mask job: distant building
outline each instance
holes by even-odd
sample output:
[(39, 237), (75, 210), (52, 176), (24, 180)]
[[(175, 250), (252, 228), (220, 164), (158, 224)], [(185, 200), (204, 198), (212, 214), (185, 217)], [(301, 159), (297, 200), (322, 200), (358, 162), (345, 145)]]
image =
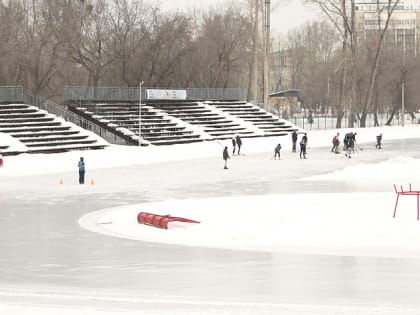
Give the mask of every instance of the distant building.
[(269, 107), (271, 111), (275, 113), (282, 118), (287, 119), (293, 116), (293, 114), (301, 111), (301, 100), (299, 95), (301, 91), (296, 89), (290, 89), (288, 90), (280, 91), (269, 94)]
[[(405, 54), (412, 54), (417, 55), (417, 52), (420, 51), (420, 1), (416, 0), (401, 0), (394, 10), (390, 21), (385, 39), (385, 45), (392, 45), (397, 49), (401, 51)], [(373, 0), (360, 0), (356, 2), (356, 11), (355, 13), (356, 25), (359, 38), (369, 42), (370, 38), (375, 38), (378, 31), (378, 22), (377, 3)], [(388, 1), (380, 0), (380, 8), (383, 10), (382, 27), (385, 25), (386, 17), (386, 12)]]

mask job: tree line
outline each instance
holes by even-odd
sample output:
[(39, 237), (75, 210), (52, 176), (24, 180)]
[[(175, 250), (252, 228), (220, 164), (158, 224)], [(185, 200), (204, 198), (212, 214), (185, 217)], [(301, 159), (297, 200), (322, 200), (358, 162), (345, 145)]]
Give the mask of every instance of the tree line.
[[(264, 27), (255, 27), (263, 21), (263, 0), (234, 0), (222, 7), (191, 12), (166, 12), (152, 2), (123, 0), (2, 0), (0, 4), (0, 85), (23, 85), (46, 97), (60, 99), (64, 86), (110, 86), (133, 87), (143, 81), (145, 87), (178, 88), (242, 88), (248, 91), (249, 100), (261, 102), (264, 81), (262, 72)], [(362, 121), (367, 113), (390, 110), (396, 113), (401, 105), (402, 84), (406, 86), (407, 109), (414, 113), (419, 93), (415, 83), (420, 75), (417, 55), (404, 52), (386, 42), (386, 29), (381, 29), (369, 38), (360, 38), (354, 19), (355, 0), (306, 0), (324, 11), (324, 20), (307, 24), (292, 31), (286, 36), (271, 35), (271, 54), (288, 55), (287, 64), (279, 67), (270, 62), (269, 88), (271, 92), (289, 88), (300, 89), (305, 107), (315, 112), (330, 108), (338, 117), (349, 111), (353, 115), (351, 120), (358, 119)], [(381, 18), (385, 20), (390, 19), (395, 1), (388, 0), (390, 5)], [(256, 86), (260, 92), (256, 97), (252, 92)]]
[(165, 12), (158, 7), (144, 1), (114, 0), (2, 0), (0, 4), (0, 85), (23, 85), (39, 93), (54, 97), (66, 85), (113, 86), (133, 87), (143, 80), (146, 87), (241, 87), (246, 86), (252, 42), (252, 28), (246, 8), (235, 3), (221, 9), (187, 13), (179, 12)]
[[(306, 81), (303, 89), (312, 106), (323, 104), (331, 105), (338, 117), (342, 118), (346, 112), (349, 118), (348, 126), (352, 127), (355, 121), (360, 121), (360, 126), (365, 127), (367, 115), (372, 112), (375, 116), (375, 125), (378, 125), (378, 113), (388, 112), (389, 118), (386, 124), (391, 124), (395, 114), (399, 114), (403, 101), (405, 105), (405, 112), (411, 114), (414, 120), (418, 107), (420, 94), (416, 86), (420, 77), (419, 58), (415, 47), (406, 47), (409, 35), (405, 33), (399, 34), (398, 23), (393, 17), (394, 11), (402, 1), (398, 0), (377, 0), (371, 1), (370, 5), (374, 8), (373, 15), (376, 27), (372, 27), (368, 30), (362, 29), (358, 23), (365, 23), (356, 19), (358, 0), (306, 0), (311, 4), (319, 7), (326, 18), (325, 30), (320, 27), (308, 26), (305, 30), (301, 30), (292, 37), (295, 42), (294, 47), (300, 47), (301, 53), (293, 55), (300, 60), (295, 61), (305, 73)], [(337, 119), (337, 127), (341, 127), (341, 120)], [(305, 61), (308, 66), (302, 66)]]

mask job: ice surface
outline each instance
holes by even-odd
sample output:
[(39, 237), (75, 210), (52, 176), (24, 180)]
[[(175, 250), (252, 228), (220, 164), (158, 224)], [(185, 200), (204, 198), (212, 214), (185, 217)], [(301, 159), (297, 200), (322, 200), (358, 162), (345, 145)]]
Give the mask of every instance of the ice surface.
[[(420, 129), (416, 126), (356, 130), (359, 149), (351, 160), (330, 152), (330, 142), (336, 131), (309, 132), (308, 160), (301, 160), (292, 151), (289, 137), (244, 139), (243, 156), (231, 156), (228, 170), (223, 170), (222, 147), (231, 141), (210, 142), (188, 145), (144, 148), (113, 146), (104, 150), (33, 155), (5, 156), (5, 167), (0, 169), (0, 252), (0, 314), (312, 314), (420, 314), (420, 267), (415, 197), (401, 197), (396, 219), (391, 218), (396, 196), (392, 184), (420, 188), (418, 180)], [(202, 224), (164, 231), (137, 224), (136, 215), (140, 210), (183, 215), (200, 220)], [(77, 162), (82, 155), (86, 162), (86, 185), (77, 184)], [(272, 160), (275, 144), (282, 143), (282, 160)], [(383, 150), (375, 150), (375, 135), (383, 132)]]

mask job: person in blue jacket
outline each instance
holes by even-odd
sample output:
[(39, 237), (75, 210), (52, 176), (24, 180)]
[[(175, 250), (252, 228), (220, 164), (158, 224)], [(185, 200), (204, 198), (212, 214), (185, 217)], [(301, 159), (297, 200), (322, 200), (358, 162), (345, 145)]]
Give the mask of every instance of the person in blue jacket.
[(84, 158), (82, 157), (80, 157), (80, 159), (78, 163), (79, 175), (79, 184), (84, 184), (85, 172), (85, 165)]

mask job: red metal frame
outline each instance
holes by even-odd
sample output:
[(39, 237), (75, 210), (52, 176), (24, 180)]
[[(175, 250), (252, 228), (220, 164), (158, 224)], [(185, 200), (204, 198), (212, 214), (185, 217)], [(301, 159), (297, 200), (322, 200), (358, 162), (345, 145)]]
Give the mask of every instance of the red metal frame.
[(409, 195), (416, 196), (417, 196), (417, 220), (419, 220), (420, 219), (419, 214), (419, 199), (420, 191), (416, 190), (412, 190), (411, 183), (409, 185), (409, 189), (408, 191), (404, 191), (402, 186), (400, 186), (400, 190), (401, 189), (399, 192), (395, 184), (393, 185), (396, 193), (397, 193), (397, 197), (395, 205), (393, 217), (395, 218), (396, 213), (399, 199), (400, 195), (405, 196)]

